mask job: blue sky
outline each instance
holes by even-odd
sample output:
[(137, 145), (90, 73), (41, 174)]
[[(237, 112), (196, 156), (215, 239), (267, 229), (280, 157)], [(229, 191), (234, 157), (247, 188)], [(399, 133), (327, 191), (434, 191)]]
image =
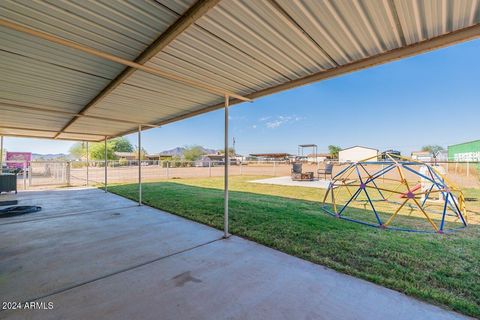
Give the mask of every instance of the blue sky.
[[(397, 149), (406, 154), (427, 144), (439, 144), (444, 146), (480, 138), (480, 39), (328, 80), (259, 99), (254, 102), (232, 106), (230, 110), (231, 136), (235, 136), (237, 153), (244, 154), (263, 152), (282, 152), (297, 153), (297, 144), (316, 143), (320, 151), (326, 151), (328, 145), (333, 144), (343, 147), (362, 145), (383, 149)], [(144, 132), (143, 143), (148, 152), (152, 153), (180, 146), (196, 144), (211, 148), (223, 148), (223, 111), (220, 110)], [(9, 150), (42, 153), (66, 153), (73, 142), (69, 142), (34, 139), (22, 139), (5, 137), (5, 147)], [(135, 145), (137, 136), (130, 134), (129, 138)]]

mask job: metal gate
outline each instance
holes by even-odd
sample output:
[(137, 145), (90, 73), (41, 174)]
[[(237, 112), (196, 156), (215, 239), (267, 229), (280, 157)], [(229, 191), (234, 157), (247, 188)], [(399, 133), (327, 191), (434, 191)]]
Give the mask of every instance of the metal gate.
[(28, 185), (33, 187), (44, 186), (54, 186), (69, 185), (69, 176), (70, 163), (66, 161), (36, 161), (30, 163), (30, 167), (27, 169)]

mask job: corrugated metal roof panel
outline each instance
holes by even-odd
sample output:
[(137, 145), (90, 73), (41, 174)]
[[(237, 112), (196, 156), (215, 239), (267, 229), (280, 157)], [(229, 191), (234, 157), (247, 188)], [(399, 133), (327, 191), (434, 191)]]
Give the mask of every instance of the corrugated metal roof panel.
[(476, 18), (474, 11), (478, 11), (478, 1), (474, 0), (437, 1), (433, 0), (420, 1), (412, 0), (395, 0), (394, 3), (396, 7), (407, 44), (415, 43), (427, 39), (455, 30), (461, 29), (479, 22), (478, 21), (478, 13)]
[(58, 66), (87, 73), (108, 79), (113, 79), (123, 67), (115, 63), (95, 58), (85, 53), (59, 45), (43, 41), (35, 37), (11, 30), (4, 27), (0, 27), (0, 36), (1, 48), (6, 52), (22, 56), (27, 55), (35, 59), (35, 61), (39, 61)]
[(60, 107), (64, 102), (64, 109), (71, 111), (76, 111), (95, 96), (101, 88), (108, 84), (109, 80), (89, 74), (35, 60), (0, 50), (0, 70), (2, 74), (0, 91), (4, 93), (0, 97), (21, 102), (27, 102), (36, 103), (35, 97), (42, 101), (40, 104), (47, 106), (55, 105)]
[(2, 4), (2, 17), (30, 26), (34, 28), (78, 43), (132, 60), (136, 58), (150, 43), (176, 19), (176, 15), (163, 6), (153, 5), (147, 1), (141, 2), (116, 1), (114, 7), (111, 1), (54, 1), (4, 0)]
[(93, 134), (97, 134), (103, 136), (112, 136), (115, 132), (129, 130), (133, 125), (123, 123), (103, 120), (87, 118), (79, 118), (70, 128), (69, 126), (68, 132), (87, 132)]
[(0, 120), (0, 125), (3, 127), (10, 127), (32, 129), (44, 129), (48, 131), (51, 130), (61, 130), (61, 125), (59, 122), (59, 117), (53, 117), (49, 119), (42, 119), (39, 117), (31, 116), (33, 117), (25, 117), (25, 112), (21, 115), (17, 115), (10, 112), (6, 112), (2, 110), (2, 116)]
[(0, 68), (14, 72), (25, 74), (29, 77), (33, 76), (37, 76), (52, 80), (57, 80), (63, 83), (75, 84), (84, 89), (89, 88), (93, 90), (97, 90), (99, 86), (103, 86), (111, 80), (86, 72), (84, 72), (70, 68), (57, 65), (9, 52), (0, 50)]
[[(196, 23), (213, 34), (254, 57), (259, 61), (280, 73), (290, 79), (297, 78), (309, 73), (309, 69), (317, 71), (323, 69), (303, 54), (297, 52), (297, 57), (290, 49), (285, 34), (280, 33), (264, 21), (243, 2), (237, 1), (222, 2), (204, 17)], [(256, 5), (260, 2), (250, 2), (249, 5)]]
[(232, 81), (241, 85), (249, 90), (266, 87), (290, 80), (289, 79), (255, 59), (251, 56), (209, 33), (204, 29), (197, 27), (191, 27), (188, 32), (180, 36), (169, 46), (150, 61), (154, 63), (159, 60), (163, 60), (167, 59), (178, 66), (185, 68), (201, 68), (209, 71), (202, 71), (204, 74), (213, 73), (222, 77), (227, 81)]
[[(195, 88), (162, 78), (156, 76), (151, 74), (140, 71), (137, 71), (125, 81), (125, 85), (133, 86), (142, 89), (172, 97), (187, 101), (191, 103), (205, 103), (222, 100), (217, 95)], [(159, 96), (157, 97), (161, 98), (164, 96)]]

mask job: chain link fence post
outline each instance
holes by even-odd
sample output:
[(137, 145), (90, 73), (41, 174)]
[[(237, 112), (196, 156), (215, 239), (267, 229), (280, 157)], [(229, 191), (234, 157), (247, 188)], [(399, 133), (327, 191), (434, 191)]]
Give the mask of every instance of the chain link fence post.
[(66, 178), (67, 186), (71, 186), (71, 163), (69, 160), (66, 164)]
[(27, 188), (26, 174), (27, 166), (26, 162), (24, 162), (23, 165), (22, 175), (23, 179), (24, 190), (28, 189)]

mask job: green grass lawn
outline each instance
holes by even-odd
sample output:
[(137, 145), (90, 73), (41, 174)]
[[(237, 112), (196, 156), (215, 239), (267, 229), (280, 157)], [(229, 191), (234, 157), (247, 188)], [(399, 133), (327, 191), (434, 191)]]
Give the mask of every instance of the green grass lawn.
[[(471, 216), (471, 225), (465, 230), (448, 235), (411, 233), (382, 230), (334, 218), (319, 209), (325, 191), (320, 189), (255, 184), (248, 181), (262, 177), (232, 177), (230, 181), (230, 230), (232, 234), (238, 235), (298, 257), (330, 267), (344, 273), (359, 277), (474, 317), (480, 317), (480, 230), (477, 217)], [(223, 227), (223, 178), (183, 179), (144, 184), (143, 200), (146, 204), (220, 229)], [(137, 184), (111, 186), (110, 191), (131, 199), (137, 200)], [(466, 197), (470, 198), (469, 206), (478, 212), (480, 205), (480, 190), (465, 190)]]

